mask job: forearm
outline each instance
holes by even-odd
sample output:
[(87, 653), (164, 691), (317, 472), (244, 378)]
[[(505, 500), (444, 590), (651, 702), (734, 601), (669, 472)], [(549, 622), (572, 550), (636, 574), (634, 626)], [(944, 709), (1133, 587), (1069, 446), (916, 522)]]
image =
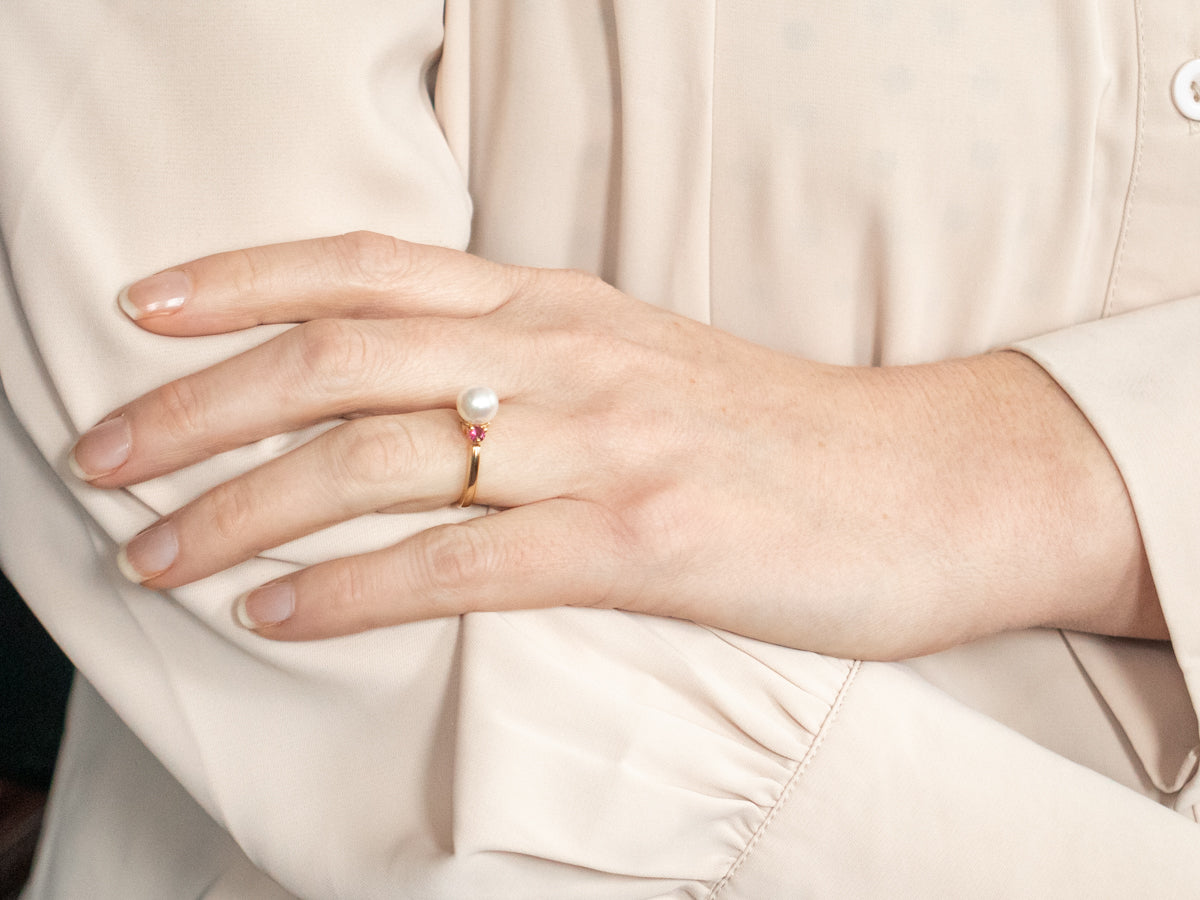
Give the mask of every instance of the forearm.
[(925, 546), (909, 564), (924, 566), (932, 585), (946, 604), (971, 603), (970, 615), (960, 624), (981, 634), (1018, 627), (1053, 626), (1113, 635), (1166, 638), (1166, 631), (1134, 513), (1121, 476), (1101, 440), (1067, 394), (1035, 362), (1015, 352), (1002, 352), (930, 365), (863, 370), (878, 414), (891, 432), (889, 453), (905, 483), (903, 519)]

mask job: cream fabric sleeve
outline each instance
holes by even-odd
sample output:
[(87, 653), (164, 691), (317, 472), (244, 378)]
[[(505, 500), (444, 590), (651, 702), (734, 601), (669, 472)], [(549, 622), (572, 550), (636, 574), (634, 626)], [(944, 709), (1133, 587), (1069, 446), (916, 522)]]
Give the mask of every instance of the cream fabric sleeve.
[[(1036, 359), (1065, 389), (1103, 438), (1125, 481), (1135, 509), (1177, 659), (1195, 706), (1200, 704), (1200, 478), (1200, 297), (1178, 300), (1017, 343), (1016, 348)], [(1191, 776), (1196, 757), (1179, 751), (1196, 746), (1195, 720), (1176, 714), (1178, 732), (1162, 742), (1175, 778)], [(1080, 636), (1074, 639), (1086, 647), (1084, 654), (1095, 653), (1108, 642)], [(1191, 792), (1185, 801), (1188, 814), (1197, 797)], [(1132, 700), (1109, 699), (1128, 709)]]

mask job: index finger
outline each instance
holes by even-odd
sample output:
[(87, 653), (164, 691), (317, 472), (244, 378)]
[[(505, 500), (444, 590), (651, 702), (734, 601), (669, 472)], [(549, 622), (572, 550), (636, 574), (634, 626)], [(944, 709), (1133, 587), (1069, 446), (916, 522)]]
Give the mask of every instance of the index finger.
[(128, 286), (117, 299), (122, 311), (145, 330), (172, 336), (190, 336), (228, 332), (270, 323), (294, 323), (319, 318), (388, 318), (410, 316), (474, 316), (493, 311), (511, 297), (522, 281), (522, 271), (453, 249), (409, 242), (364, 230), (336, 236), (263, 246), (215, 254), (163, 271)]

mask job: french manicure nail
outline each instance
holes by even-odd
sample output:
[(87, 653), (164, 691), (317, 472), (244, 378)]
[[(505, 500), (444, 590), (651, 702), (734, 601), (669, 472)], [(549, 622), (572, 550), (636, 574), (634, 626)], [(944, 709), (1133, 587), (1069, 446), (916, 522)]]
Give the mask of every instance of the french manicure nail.
[(181, 308), (190, 295), (192, 287), (190, 277), (183, 271), (173, 270), (156, 274), (126, 287), (118, 297), (118, 305), (127, 316), (135, 321), (151, 317), (169, 314)]
[(124, 576), (136, 583), (141, 583), (167, 570), (174, 562), (180, 550), (175, 528), (170, 521), (163, 521), (138, 534), (120, 549), (117, 559), (117, 565)]
[(68, 462), (73, 473), (83, 480), (91, 480), (116, 470), (128, 460), (131, 452), (131, 433), (129, 425), (122, 415), (94, 427), (80, 437), (68, 458)]
[(295, 608), (295, 592), (291, 582), (282, 581), (265, 585), (252, 591), (238, 599), (235, 605), (235, 615), (242, 626), (251, 630), (278, 624), (290, 618)]

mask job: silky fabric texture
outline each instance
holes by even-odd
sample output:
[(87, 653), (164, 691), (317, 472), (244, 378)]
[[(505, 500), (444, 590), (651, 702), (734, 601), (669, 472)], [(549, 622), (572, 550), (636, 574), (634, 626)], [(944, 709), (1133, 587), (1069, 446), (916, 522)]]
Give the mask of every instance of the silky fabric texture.
[[(338, 10), (217, 6), (194, 12), (134, 4), (6, 5), (0, 15), (0, 228), (9, 265), (0, 332), (5, 421), (1, 563), (92, 684), (77, 693), (47, 838), (30, 896), (593, 897), (837, 895), (856, 890), (895, 895), (1133, 892), (1185, 897), (1200, 868), (1195, 826), (1118, 783), (1191, 814), (1196, 727), (1175, 659), (1158, 647), (1045, 634), (1007, 636), (915, 665), (941, 692), (895, 666), (857, 665), (663, 620), (586, 609), (471, 616), (308, 645), (277, 646), (237, 630), (228, 611), (235, 595), (302, 563), (379, 546), (465, 513), (365, 517), (165, 596), (123, 583), (112, 562), (116, 543), (211, 485), (300, 443), (308, 434), (275, 438), (124, 493), (98, 492), (71, 480), (63, 461), (75, 437), (111, 408), (168, 379), (216, 361), (278, 330), (182, 341), (142, 334), (111, 303), (121, 285), (164, 266), (214, 250), (363, 228), (474, 250), (499, 260), (589, 268), (637, 296), (789, 351), (844, 364), (916, 362), (1019, 343), (1065, 385), (1105, 438), (1130, 485), (1184, 674), (1194, 680), (1196, 452), (1197, 263), (1182, 251), (1195, 243), (1196, 130), (1169, 105), (1170, 76), (1193, 52), (1197, 16), (1181, 4), (1065, 4), (1046, 9), (851, 6), (812, 12), (784, 3), (358, 4)], [(1106, 777), (1087, 771), (948, 698), (947, 690)], [(1016, 689), (1030, 666), (1056, 678), (1039, 693)], [(426, 77), (444, 42), (433, 112)]]

